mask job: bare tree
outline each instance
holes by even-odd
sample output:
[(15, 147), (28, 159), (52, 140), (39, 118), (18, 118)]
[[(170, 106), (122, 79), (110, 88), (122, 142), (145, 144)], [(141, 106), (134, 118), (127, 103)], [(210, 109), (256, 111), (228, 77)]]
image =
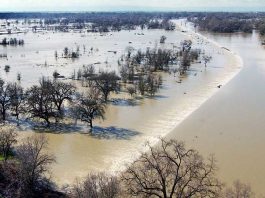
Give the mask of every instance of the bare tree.
[(226, 189), (224, 198), (254, 198), (255, 196), (255, 194), (253, 193), (250, 185), (242, 183), (240, 181), (236, 181), (234, 182), (232, 187)]
[(158, 90), (160, 85), (159, 84), (159, 78), (155, 75), (150, 73), (147, 75), (146, 82), (146, 91), (152, 96), (156, 95), (155, 94)]
[(162, 35), (160, 38), (160, 43), (163, 44), (166, 42), (164, 41), (168, 38), (166, 36)]
[(145, 94), (146, 88), (146, 84), (144, 78), (145, 77), (140, 76), (138, 81), (137, 86), (139, 91), (142, 96)]
[(127, 90), (131, 97), (133, 97), (134, 94), (136, 94), (136, 88), (133, 86), (129, 86), (128, 88), (127, 86)]
[(184, 51), (182, 57), (180, 64), (179, 70), (179, 74), (182, 75), (186, 73), (189, 68), (191, 64), (191, 60), (188, 52)]
[(63, 55), (64, 53), (64, 57), (68, 57), (69, 53), (69, 51), (68, 47), (65, 47), (64, 50)]
[(129, 67), (126, 63), (126, 65), (121, 66), (120, 71), (120, 75), (123, 82), (126, 83), (129, 78)]
[(72, 84), (68, 83), (66, 83), (58, 81), (54, 81), (53, 83), (52, 81), (52, 88), (51, 86), (52, 92), (53, 101), (56, 106), (58, 111), (61, 112), (62, 110), (62, 106), (64, 101), (67, 100), (71, 100), (73, 95), (75, 92), (75, 88)]
[(122, 180), (125, 186), (126, 191), (129, 195), (137, 197), (148, 197), (171, 198), (175, 197), (179, 198), (202, 197), (216, 197), (221, 189), (221, 185), (214, 175), (216, 168), (215, 161), (212, 156), (206, 163), (196, 150), (188, 150), (184, 147), (184, 143), (174, 140), (166, 141), (161, 139), (161, 144), (158, 148), (154, 148), (147, 144), (149, 152), (141, 155), (140, 158), (133, 162), (128, 168), (122, 176)]
[(104, 101), (107, 102), (109, 94), (114, 91), (118, 91), (119, 87), (119, 86), (118, 82), (119, 78), (115, 73), (116, 72), (102, 72), (97, 76), (93, 78), (93, 79), (95, 83), (95, 87), (96, 87), (100, 90), (104, 97)]
[(17, 133), (15, 131), (14, 127), (8, 126), (1, 126), (0, 129), (0, 152), (3, 156), (5, 161), (7, 160), (12, 148), (17, 142)]
[(85, 179), (83, 182), (77, 182), (76, 186), (75, 184), (72, 190), (71, 196), (75, 198), (114, 198), (118, 197), (120, 190), (120, 188), (119, 183), (117, 178), (113, 176), (108, 176), (107, 174), (103, 173), (99, 173), (97, 174), (89, 174)]
[(86, 79), (90, 78), (88, 77), (93, 77), (95, 74), (95, 69), (94, 65), (86, 65), (88, 66), (83, 65), (82, 74), (82, 76)]
[(59, 58), (58, 57), (58, 54), (57, 49), (54, 53), (55, 59)]
[(104, 119), (105, 109), (105, 105), (102, 100), (101, 97), (100, 91), (95, 88), (92, 88), (92, 90), (91, 88), (86, 96), (80, 96), (75, 103), (74, 107), (73, 108), (74, 113), (73, 114), (79, 119), (84, 122), (85, 122), (89, 123), (91, 130), (93, 126), (93, 119), (97, 118), (101, 118)]
[(181, 42), (182, 53), (183, 52), (189, 52), (191, 49), (192, 45), (192, 41), (190, 40), (185, 40)]
[(52, 85), (50, 81), (43, 79), (42, 79), (39, 86), (35, 85), (26, 91), (26, 95), (27, 111), (30, 115), (31, 118), (38, 118), (42, 119), (46, 121), (48, 128), (50, 125), (50, 120), (53, 116), (55, 118), (57, 115), (57, 110), (55, 105), (53, 101), (52, 89)]
[(202, 58), (202, 59), (204, 63), (205, 67), (207, 67), (207, 63), (209, 63), (211, 61), (212, 57), (207, 55), (203, 55)]
[(16, 160), (12, 160), (10, 159), (6, 161), (4, 162), (6, 163), (0, 163), (0, 187), (0, 193), (1, 197), (10, 198), (19, 198), (18, 189), (19, 182), (18, 177), (18, 164)]
[(8, 109), (9, 109), (11, 104), (10, 95), (10, 84), (6, 84), (1, 78), (0, 81), (0, 113), (1, 111), (2, 120), (6, 121), (6, 113)]
[(19, 125), (19, 115), (25, 111), (24, 104), (25, 100), (23, 99), (25, 98), (23, 88), (19, 85), (17, 83), (13, 83), (11, 84), (10, 85), (10, 94), (11, 106), (10, 108), (12, 115), (16, 117), (17, 121), (17, 125)]
[(51, 155), (46, 152), (48, 144), (48, 140), (46, 136), (42, 134), (36, 136), (36, 134), (32, 136), (25, 139), (20, 146), (17, 147), (16, 151), (19, 162), (19, 168), (18, 175), (20, 183), (19, 185), (20, 189), (20, 193), (21, 197), (30, 197), (38, 191), (38, 189), (44, 186), (49, 180), (47, 176), (49, 172), (49, 168), (51, 164), (55, 162), (55, 158)]

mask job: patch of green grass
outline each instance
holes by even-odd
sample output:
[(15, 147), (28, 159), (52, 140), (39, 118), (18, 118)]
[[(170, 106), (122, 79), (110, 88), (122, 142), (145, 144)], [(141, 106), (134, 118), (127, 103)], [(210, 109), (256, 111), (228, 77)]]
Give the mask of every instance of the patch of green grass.
[[(14, 157), (14, 153), (12, 152), (10, 152), (7, 158), (8, 159), (13, 159)], [(4, 160), (4, 156), (0, 154), (0, 162)], [(0, 198), (1, 198), (1, 197), (0, 196)]]

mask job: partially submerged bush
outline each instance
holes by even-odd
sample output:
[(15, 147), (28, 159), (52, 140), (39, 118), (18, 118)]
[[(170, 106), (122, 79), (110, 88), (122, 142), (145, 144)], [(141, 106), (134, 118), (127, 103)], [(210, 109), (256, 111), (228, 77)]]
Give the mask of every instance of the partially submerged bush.
[(7, 74), (10, 70), (10, 65), (5, 65), (5, 69), (4, 67), (5, 72), (7, 72)]

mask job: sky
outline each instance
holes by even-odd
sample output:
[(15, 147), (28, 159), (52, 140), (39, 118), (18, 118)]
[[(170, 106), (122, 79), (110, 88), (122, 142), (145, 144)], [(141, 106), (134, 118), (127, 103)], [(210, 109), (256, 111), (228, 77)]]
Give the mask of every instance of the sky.
[(210, 11), (265, 11), (265, 0), (0, 0), (0, 11), (65, 11)]

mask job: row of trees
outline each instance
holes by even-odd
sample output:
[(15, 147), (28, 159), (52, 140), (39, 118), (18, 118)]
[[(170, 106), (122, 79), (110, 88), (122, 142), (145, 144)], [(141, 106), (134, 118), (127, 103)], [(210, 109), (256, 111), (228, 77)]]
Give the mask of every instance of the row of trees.
[[(200, 29), (214, 32), (229, 33), (240, 32), (251, 33), (254, 29), (258, 30), (261, 36), (265, 36), (265, 20), (264, 16), (259, 16), (255, 17), (247, 16), (241, 15), (243, 16), (236, 15), (232, 17), (221, 15), (223, 14), (217, 13), (213, 13), (206, 16), (196, 17), (189, 17), (189, 21), (193, 22), (195, 27), (199, 27)], [(265, 45), (265, 41), (263, 39), (262, 41), (262, 45)]]
[(40, 82), (39, 85), (35, 85), (26, 90), (23, 89), (19, 84), (15, 83), (6, 83), (2, 80), (0, 80), (0, 108), (1, 118), (4, 122), (8, 115), (15, 116), (19, 125), (19, 119), (21, 114), (25, 114), (30, 118), (35, 118), (37, 117), (46, 121), (48, 126), (50, 123), (50, 117), (59, 118), (63, 115), (63, 111), (62, 107), (65, 100), (70, 100), (75, 92), (75, 88), (69, 83), (65, 83), (57, 81), (52, 82), (52, 81), (43, 78)]
[(148, 29), (158, 29), (173, 30), (175, 29), (175, 24), (172, 22), (167, 18), (166, 18), (162, 20), (156, 20), (158, 19), (152, 20), (151, 20), (146, 24), (148, 25), (146, 25)]
[(7, 158), (3, 161), (0, 161), (0, 195), (7, 198), (12, 197), (46, 197), (48, 196), (55, 197), (94, 198), (142, 197), (156, 197), (160, 198), (187, 197), (210, 197), (233, 198), (244, 197), (255, 198), (250, 186), (236, 181), (232, 187), (226, 188), (216, 177), (216, 163), (214, 157), (210, 156), (207, 161), (195, 150), (186, 148), (183, 142), (174, 140), (167, 140), (161, 139), (159, 145), (154, 148), (147, 143), (148, 152), (143, 154), (131, 164), (126, 169), (120, 176), (111, 176), (106, 173), (89, 174), (83, 181), (79, 181), (68, 189), (67, 193), (62, 193), (58, 192), (50, 180), (49, 175), (50, 165), (55, 162), (55, 157), (46, 151), (48, 144), (47, 138), (44, 134), (38, 135), (34, 135), (23, 140), (20, 145), (14, 148), (17, 138), (17, 134), (13, 128), (0, 127), (0, 134), (1, 138), (0, 145), (0, 154), (8, 150), (12, 150), (15, 154), (13, 158)]
[(17, 83), (7, 83), (0, 79), (0, 109), (1, 119), (5, 121), (8, 115), (16, 118), (18, 125), (21, 115), (23, 115), (29, 119), (36, 119), (44, 120), (49, 128), (51, 121), (60, 122), (65, 116), (66, 110), (65, 105), (68, 100), (68, 115), (76, 119), (89, 123), (92, 128), (92, 120), (97, 117), (104, 118), (104, 113), (105, 105), (111, 92), (117, 92), (119, 89), (119, 77), (113, 72), (101, 72), (99, 75), (87, 76), (87, 81), (89, 81), (90, 87), (86, 94), (81, 94), (77, 92), (75, 87), (70, 83), (55, 80), (51, 80), (44, 78), (40, 80), (38, 85), (35, 85), (25, 90)]
[(200, 18), (195, 18), (191, 20), (193, 22), (201, 28), (201, 29), (215, 32), (228, 33), (238, 32), (242, 32), (251, 33), (254, 27), (254, 23), (252, 20), (246, 19), (241, 19), (233, 18), (225, 20), (221, 17), (217, 16), (213, 14), (206, 17)]
[[(178, 65), (177, 69), (180, 74), (181, 75), (185, 74), (190, 67), (191, 63), (199, 59), (201, 51), (197, 49), (192, 49), (192, 42), (189, 40), (182, 41), (179, 49), (172, 50), (156, 48), (151, 49), (147, 48), (145, 52), (139, 50), (135, 53), (133, 49), (128, 49), (127, 54), (123, 56), (119, 61), (121, 77), (124, 82), (129, 81), (133, 81), (136, 74), (143, 74), (151, 72), (162, 71), (169, 71), (169, 65)], [(164, 43), (165, 38), (161, 37)], [(208, 62), (211, 60), (207, 61)]]
[[(124, 83), (128, 83), (134, 85), (127, 88), (128, 92), (132, 95), (138, 92), (143, 96), (146, 92), (150, 95), (154, 95), (158, 91), (162, 84), (162, 79), (161, 75), (158, 75), (157, 72), (164, 71), (169, 72), (173, 71), (174, 73), (179, 72), (180, 75), (184, 75), (189, 69), (192, 63), (200, 59), (204, 63), (205, 67), (211, 61), (212, 57), (205, 54), (201, 56), (201, 50), (197, 49), (192, 49), (192, 41), (188, 40), (185, 40), (180, 43), (180, 47), (172, 50), (156, 48), (150, 49), (148, 47), (144, 53), (140, 50), (136, 51), (132, 48), (127, 48), (127, 53), (118, 60), (118, 64), (120, 69), (120, 73), (121, 79)], [(163, 44), (166, 39), (167, 38), (163, 36), (159, 39)]]
[[(65, 47), (63, 51), (62, 56), (64, 58), (74, 58), (72, 59), (77, 58), (79, 58), (80, 54), (79, 51), (80, 53), (79, 47), (77, 47), (76, 51), (72, 50), (72, 51), (68, 49), (70, 48), (66, 47)], [(56, 59), (60, 56), (59, 55), (57, 51), (55, 51), (54, 55)]]
[[(77, 73), (77, 77), (74, 75), (76, 78), (73, 77), (73, 79), (82, 80), (84, 86), (88, 86), (91, 88), (96, 87), (100, 90), (103, 95), (104, 101), (106, 102), (110, 93), (113, 92), (118, 92), (125, 87), (124, 91), (126, 91), (132, 96), (138, 93), (143, 96), (147, 94), (151, 96), (154, 96), (162, 86), (162, 76), (151, 72), (144, 74), (135, 74), (133, 67), (121, 67), (120, 74), (121, 78), (116, 75), (115, 72), (100, 72), (99, 76), (95, 74), (95, 69), (93, 65), (83, 66)], [(120, 81), (121, 79), (123, 83), (129, 82), (129, 85), (121, 86)], [(99, 79), (100, 76), (100, 81)]]
[(264, 36), (265, 34), (265, 18), (263, 18), (263, 19), (258, 21), (256, 25), (257, 29), (259, 30), (260, 34)]
[[(218, 12), (214, 13), (200, 12), (95, 12), (73, 13), (34, 13), (0, 13), (0, 19), (24, 19), (23, 24), (35, 24), (43, 28), (50, 29), (54, 28), (59, 31), (67, 31), (71, 24), (71, 28), (78, 29), (83, 29), (87, 27), (87, 24), (93, 24), (92, 31), (108, 32), (109, 31), (118, 31), (122, 29), (135, 29), (138, 25), (142, 28), (159, 28), (167, 30), (171, 30), (175, 28), (173, 24), (170, 21), (170, 19), (185, 18), (202, 19), (207, 17), (208, 18), (214, 16), (225, 21), (230, 21), (236, 25), (236, 27), (242, 27), (241, 30), (245, 29), (249, 31), (249, 25), (245, 23), (245, 22), (250, 21), (254, 21), (257, 19), (264, 18), (265, 14), (261, 12), (257, 13), (253, 12), (249, 13), (232, 13)], [(240, 25), (243, 20), (245, 24)], [(18, 21), (13, 22), (18, 24)], [(237, 21), (233, 20), (237, 18)], [(10, 22), (6, 23), (10, 25)], [(232, 29), (237, 30), (232, 27)], [(218, 28), (217, 26), (214, 27)]]
[(79, 47), (75, 50), (77, 51), (70, 51), (68, 47), (65, 47), (63, 53), (63, 57), (66, 58), (78, 58), (79, 56)]
[(7, 38), (3, 38), (1, 43), (0, 44), (5, 46), (8, 45), (15, 46), (20, 45), (24, 45), (24, 40), (23, 39), (11, 38), (8, 40)]
[(194, 16), (190, 16), (188, 19), (201, 29), (215, 32), (228, 33), (240, 32), (251, 33), (253, 29), (258, 29), (261, 35), (265, 35), (265, 23), (264, 16), (261, 14), (255, 14), (247, 13), (243, 14), (243, 13), (238, 14), (234, 13), (211, 13), (211, 14), (199, 16), (200, 17)]

